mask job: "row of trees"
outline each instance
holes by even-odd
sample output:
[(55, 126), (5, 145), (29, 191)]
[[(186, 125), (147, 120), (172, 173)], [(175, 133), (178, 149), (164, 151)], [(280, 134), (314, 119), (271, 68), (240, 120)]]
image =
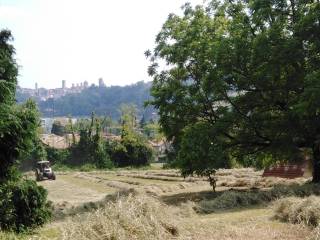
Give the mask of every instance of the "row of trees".
[[(158, 117), (153, 114), (152, 118), (147, 119), (149, 118), (144, 115), (141, 117), (138, 116), (139, 109), (136, 105), (131, 103), (132, 104), (121, 104), (118, 110), (120, 117), (116, 120), (110, 116), (96, 116), (96, 121), (99, 121), (99, 127), (102, 132), (105, 133), (117, 135), (121, 135), (124, 124), (135, 131), (141, 133), (150, 140), (159, 140), (163, 138), (163, 136), (159, 128), (156, 118)], [(84, 127), (88, 128), (90, 125), (90, 121), (86, 118), (78, 118), (73, 125), (70, 117), (68, 122), (66, 118), (58, 118), (53, 121), (51, 133), (61, 136), (75, 132), (80, 132)]]
[[(70, 148), (66, 150), (55, 150), (47, 147), (48, 157), (53, 162), (72, 166), (81, 166), (89, 164), (95, 167), (103, 169), (115, 167), (136, 166), (148, 165), (153, 157), (153, 149), (147, 144), (147, 140), (143, 135), (138, 133), (135, 127), (135, 114), (131, 111), (123, 111), (121, 119), (122, 124), (121, 129), (121, 135), (119, 140), (105, 139), (103, 137), (103, 124), (106, 119), (96, 117), (93, 113), (90, 120), (83, 119), (76, 124), (76, 127), (70, 122), (67, 128), (73, 136), (73, 141)], [(79, 143), (76, 140), (75, 133), (79, 133), (80, 137)]]
[[(273, 162), (301, 158), (302, 149), (309, 150), (313, 155), (314, 168), (313, 181), (320, 182), (320, 72), (320, 2), (311, 0), (277, 0), (273, 1), (255, 0), (230, 0), (226, 1), (211, 1), (206, 5), (193, 8), (187, 3), (182, 16), (171, 14), (163, 26), (156, 39), (157, 45), (153, 52), (147, 50), (146, 55), (151, 59), (149, 74), (153, 76), (153, 85), (151, 91), (154, 98), (151, 102), (159, 111), (162, 130), (174, 144), (174, 155), (185, 174), (203, 173), (208, 170), (226, 166), (233, 159), (256, 163), (262, 159), (271, 158)], [(168, 67), (161, 72), (158, 61), (166, 61)]]

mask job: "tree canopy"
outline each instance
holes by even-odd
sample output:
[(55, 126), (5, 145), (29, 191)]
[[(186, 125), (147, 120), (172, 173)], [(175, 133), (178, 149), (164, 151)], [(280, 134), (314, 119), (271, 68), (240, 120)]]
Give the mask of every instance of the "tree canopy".
[[(193, 8), (187, 3), (184, 7), (182, 16), (171, 14), (156, 37), (156, 48), (151, 52), (147, 50), (146, 54), (151, 60), (151, 65), (148, 70), (154, 79), (151, 94), (155, 99), (151, 102), (159, 111), (162, 129), (169, 139), (173, 140), (177, 155), (182, 156), (186, 145), (184, 137), (197, 132), (197, 125), (203, 133), (203, 123), (207, 132), (203, 139), (209, 138), (212, 144), (202, 145), (203, 141), (194, 142), (193, 149), (216, 153), (200, 159), (198, 154), (188, 155), (182, 167), (190, 173), (207, 168), (219, 167), (222, 158), (228, 161), (232, 158), (242, 159), (248, 156), (253, 156), (257, 159), (262, 156), (271, 156), (275, 160), (292, 160), (301, 154), (302, 148), (313, 150), (314, 166), (313, 181), (320, 182), (320, 90), (320, 2), (312, 0), (276, 0), (272, 1), (256, 0), (232, 0), (230, 1), (212, 1), (206, 5)], [(163, 59), (167, 64), (166, 69), (159, 69), (159, 63)]]
[(24, 151), (28, 151), (28, 147), (30, 147), (37, 134), (37, 129), (39, 125), (39, 118), (36, 106), (34, 102), (28, 101), (24, 104), (19, 106), (15, 104), (15, 92), (17, 81), (18, 68), (14, 56), (15, 52), (14, 48), (10, 43), (12, 40), (11, 32), (7, 30), (2, 30), (0, 33), (0, 183), (9, 179), (12, 173), (11, 170), (17, 161), (19, 154)]
[(15, 51), (11, 42), (13, 39), (10, 31), (1, 29), (0, 34), (0, 226), (1, 230), (7, 230), (19, 232), (28, 230), (44, 224), (51, 217), (51, 208), (46, 199), (47, 195), (47, 191), (42, 187), (37, 185), (34, 181), (22, 179), (16, 168), (19, 157), (26, 156), (32, 152), (36, 152), (36, 150), (32, 150), (36, 141), (39, 141), (37, 134), (37, 130), (40, 124), (38, 112), (35, 103), (30, 100), (20, 106), (15, 103), (15, 93), (17, 81), (18, 67), (14, 57)]

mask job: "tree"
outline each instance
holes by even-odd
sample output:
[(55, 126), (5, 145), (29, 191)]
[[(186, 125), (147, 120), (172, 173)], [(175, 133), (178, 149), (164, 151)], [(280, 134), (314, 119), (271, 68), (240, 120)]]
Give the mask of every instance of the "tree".
[(74, 165), (92, 164), (99, 168), (112, 168), (113, 166), (104, 144), (102, 137), (102, 130), (100, 121), (92, 112), (91, 120), (89, 124), (85, 121), (81, 123), (84, 123), (80, 126), (80, 138), (79, 143), (76, 143), (71, 146), (71, 150), (70, 163)]
[(15, 94), (18, 70), (14, 57), (15, 52), (13, 46), (9, 42), (13, 39), (9, 30), (2, 30), (0, 33), (0, 110), (0, 184), (8, 180), (12, 177), (12, 168), (17, 162), (18, 157), (23, 151), (27, 151), (32, 144), (37, 135), (37, 129), (39, 125), (39, 115), (35, 103), (29, 100), (25, 104), (19, 105), (15, 105)]
[(136, 109), (135, 105), (122, 105), (121, 110), (121, 116), (120, 120), (122, 124), (121, 135), (121, 141), (107, 142), (107, 149), (112, 159), (116, 166), (120, 167), (131, 166), (141, 166), (149, 164), (153, 156), (153, 152), (152, 148), (148, 145), (146, 140), (140, 132), (137, 132)]
[(120, 167), (131, 166), (143, 166), (149, 164), (153, 156), (153, 151), (151, 147), (147, 145), (146, 141), (142, 136), (128, 128), (124, 127), (122, 134), (121, 141), (119, 142), (116, 141), (107, 143), (107, 150), (108, 150), (112, 160), (116, 166)]
[(132, 129), (136, 127), (137, 123), (137, 109), (136, 105), (132, 104), (121, 104), (120, 109), (121, 116), (120, 119), (122, 125)]
[[(320, 73), (319, 69), (320, 59), (320, 5), (318, 1), (277, 0), (273, 1), (254, 0), (248, 1), (240, 0), (232, 1), (213, 1), (206, 5), (193, 8), (187, 3), (184, 7), (183, 16), (170, 15), (156, 39), (157, 46), (150, 57), (151, 63), (148, 71), (154, 78), (151, 92), (154, 99), (150, 102), (159, 110), (161, 127), (168, 138), (173, 140), (177, 155), (183, 156), (184, 132), (195, 124), (205, 124), (214, 148), (208, 145), (203, 151), (216, 151), (220, 153), (220, 158), (227, 159), (231, 157), (239, 160), (249, 156), (260, 157), (264, 155), (271, 156), (274, 161), (286, 159), (290, 160), (301, 154), (303, 148), (310, 149), (313, 153), (314, 165), (313, 182), (320, 182), (320, 110)], [(195, 156), (188, 166), (189, 172), (202, 171), (202, 167), (192, 164), (199, 159)], [(158, 70), (159, 59), (164, 59), (168, 66), (166, 70)], [(219, 156), (209, 157), (207, 164), (210, 168), (211, 161), (217, 161)], [(191, 147), (200, 147), (196, 142)]]
[[(9, 30), (2, 30), (0, 33), (0, 228), (4, 230), (13, 230), (19, 232), (44, 224), (51, 217), (51, 209), (47, 201), (47, 191), (42, 187), (37, 185), (35, 181), (27, 180), (22, 179), (17, 171), (18, 159), (26, 153), (30, 153), (30, 149), (38, 139), (37, 130), (40, 125), (39, 116), (35, 103), (29, 99), (25, 104), (19, 105), (15, 104), (15, 93), (17, 81), (18, 68), (14, 56), (15, 52), (14, 47), (9, 43), (13, 39)], [(41, 157), (41, 151), (40, 149), (37, 157)]]

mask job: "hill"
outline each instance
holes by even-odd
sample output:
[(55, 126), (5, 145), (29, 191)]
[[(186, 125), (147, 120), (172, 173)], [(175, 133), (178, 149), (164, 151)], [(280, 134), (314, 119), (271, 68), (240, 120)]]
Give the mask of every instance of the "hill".
[[(118, 119), (120, 115), (119, 108), (121, 104), (133, 104), (137, 106), (138, 114), (140, 116), (144, 115), (146, 119), (150, 119), (154, 110), (150, 107), (144, 109), (144, 102), (150, 99), (150, 92), (151, 82), (144, 83), (142, 81), (131, 85), (123, 86), (100, 87), (92, 86), (79, 93), (69, 94), (56, 99), (49, 99), (45, 101), (36, 100), (43, 117), (49, 117), (66, 116), (70, 115), (74, 117), (89, 116), (93, 111), (98, 115), (110, 116), (114, 119)], [(18, 92), (17, 91), (16, 99), (20, 102), (27, 98)]]

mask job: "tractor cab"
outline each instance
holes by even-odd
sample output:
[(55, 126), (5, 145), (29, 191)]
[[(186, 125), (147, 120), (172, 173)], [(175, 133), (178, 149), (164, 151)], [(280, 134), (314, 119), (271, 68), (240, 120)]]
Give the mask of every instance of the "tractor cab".
[(38, 163), (37, 161), (35, 172), (37, 182), (38, 181), (40, 181), (44, 179), (45, 178), (55, 180), (56, 178), (56, 177), (50, 165), (50, 162), (48, 161), (39, 161)]

